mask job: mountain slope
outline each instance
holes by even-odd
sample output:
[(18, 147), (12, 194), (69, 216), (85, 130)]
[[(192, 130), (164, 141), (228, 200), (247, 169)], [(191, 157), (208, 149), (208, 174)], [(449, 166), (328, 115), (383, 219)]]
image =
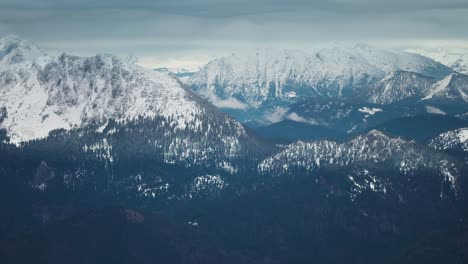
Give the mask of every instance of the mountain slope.
[(429, 146), (435, 149), (440, 150), (445, 150), (459, 152), (468, 152), (468, 127), (458, 129), (449, 131), (440, 135), (433, 139), (429, 142)]
[(44, 55), (44, 53), (38, 49), (35, 45), (27, 41), (20, 39), (19, 37), (10, 35), (0, 39), (0, 70), (10, 66), (14, 64), (33, 60), (39, 57)]
[(374, 48), (364, 44), (358, 44), (352, 49), (372, 65), (387, 73), (401, 70), (415, 73), (440, 79), (446, 76), (452, 72), (448, 67), (429, 58), (419, 55), (406, 52), (387, 50)]
[(430, 87), (425, 91), (423, 100), (438, 100), (459, 101), (464, 103), (468, 103), (468, 75), (454, 73), (441, 80)]
[(327, 140), (312, 142), (305, 142), (299, 141), (288, 146), (278, 153), (266, 159), (259, 164), (258, 169), (264, 173), (282, 173), (296, 170), (315, 171), (322, 167), (339, 166), (379, 164), (379, 166), (389, 166), (402, 173), (410, 173), (424, 168), (428, 168), (436, 171), (451, 182), (453, 188), (455, 188), (457, 179), (460, 176), (456, 167), (448, 158), (420, 147), (412, 141), (407, 141), (401, 138), (392, 138), (376, 130), (373, 130), (366, 134), (358, 136), (349, 141), (342, 143)]
[(436, 79), (411, 72), (401, 71), (392, 72), (376, 83), (372, 85), (368, 91), (366, 91), (366, 97), (369, 102), (379, 104), (387, 104), (411, 98), (418, 100), (429, 87), (436, 82)]
[(430, 58), (447, 66), (456, 71), (464, 74), (468, 74), (468, 51), (461, 49), (437, 49), (431, 50), (415, 49), (411, 49), (407, 51), (409, 52), (419, 54), (426, 57)]
[(109, 119), (114, 119), (118, 121), (131, 120), (138, 117), (173, 116), (180, 127), (183, 128), (183, 122), (194, 120), (194, 116), (203, 112), (197, 103), (189, 99), (190, 93), (182, 88), (176, 80), (168, 75), (138, 67), (133, 62), (108, 55), (100, 55), (88, 58), (82, 58), (64, 54), (57, 58), (43, 57), (33, 62), (27, 62), (13, 66), (0, 73), (1, 88), (0, 105), (6, 108), (7, 116), (2, 123), (2, 127), (6, 128), (11, 138), (15, 142), (44, 137), (52, 130), (61, 128), (68, 129), (90, 124), (94, 122), (103, 124)]

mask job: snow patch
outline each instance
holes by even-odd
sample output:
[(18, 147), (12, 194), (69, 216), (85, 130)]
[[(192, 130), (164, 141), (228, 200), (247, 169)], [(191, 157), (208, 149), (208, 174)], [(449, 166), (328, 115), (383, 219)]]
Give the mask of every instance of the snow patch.
[(365, 113), (369, 115), (373, 115), (379, 112), (381, 112), (384, 110), (377, 108), (371, 108), (365, 107), (361, 107), (361, 108), (357, 110), (360, 112)]

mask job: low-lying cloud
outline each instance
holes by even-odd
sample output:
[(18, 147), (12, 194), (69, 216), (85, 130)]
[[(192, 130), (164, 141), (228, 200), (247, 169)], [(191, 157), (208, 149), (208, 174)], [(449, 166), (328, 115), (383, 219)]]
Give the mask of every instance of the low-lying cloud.
[(250, 107), (249, 106), (235, 98), (231, 97), (226, 99), (222, 99), (218, 97), (215, 95), (210, 95), (210, 102), (214, 105), (219, 108), (225, 109), (246, 110)]
[(305, 118), (299, 115), (295, 112), (289, 112), (289, 108), (279, 107), (278, 107), (273, 110), (267, 113), (264, 117), (266, 123), (271, 123), (269, 124), (280, 122), (286, 120), (291, 120), (297, 122), (305, 123), (313, 125), (319, 125), (320, 122), (315, 121), (317, 120)]

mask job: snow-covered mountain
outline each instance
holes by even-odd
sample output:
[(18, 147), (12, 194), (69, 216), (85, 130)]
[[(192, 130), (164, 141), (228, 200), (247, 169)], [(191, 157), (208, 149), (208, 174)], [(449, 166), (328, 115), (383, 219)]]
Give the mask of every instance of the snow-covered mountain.
[(448, 76), (442, 80), (427, 88), (424, 94), (423, 100), (439, 100), (460, 101), (466, 103), (468, 102), (468, 75), (465, 75), (457, 73), (453, 73)]
[(433, 78), (424, 76), (416, 73), (404, 71), (395, 71), (397, 72), (392, 72), (379, 81), (373, 84), (365, 94), (367, 100), (372, 103), (381, 104), (388, 104), (403, 100), (412, 98), (417, 100), (420, 99), (424, 92), (426, 92), (432, 84), (433, 84), (438, 80)]
[(358, 45), (353, 48), (342, 48), (336, 47), (324, 49), (314, 53), (290, 50), (275, 50), (271, 49), (261, 50), (240, 55), (234, 55), (213, 60), (188, 80), (187, 84), (204, 97), (208, 99), (218, 98), (226, 100), (235, 99), (247, 104), (251, 107), (258, 108), (270, 103), (275, 104), (281, 103), (286, 104), (312, 97), (340, 98), (353, 96), (367, 88), (370, 84), (383, 78), (389, 72), (403, 70), (441, 79), (451, 73), (450, 69), (428, 58), (415, 54), (377, 49), (372, 48), (365, 45)]
[(0, 39), (0, 70), (10, 66), (14, 64), (33, 60), (39, 57), (45, 55), (35, 45), (25, 40), (23, 40), (16, 36), (11, 35)]
[(429, 142), (429, 146), (435, 149), (440, 150), (450, 150), (457, 151), (468, 152), (468, 128), (461, 128), (455, 130), (449, 131), (440, 135)]
[(365, 44), (357, 44), (351, 51), (362, 57), (370, 64), (387, 73), (397, 71), (405, 71), (412, 72), (427, 76), (438, 78), (442, 78), (448, 75), (452, 71), (444, 65), (424, 56), (406, 52), (397, 51), (374, 48)]
[[(170, 163), (187, 160), (195, 162), (202, 160), (207, 162), (214, 159), (223, 161), (240, 157), (248, 148), (256, 146), (245, 127), (232, 118), (225, 115), (181, 84), (178, 79), (167, 73), (163, 73), (137, 66), (133, 59), (124, 59), (109, 55), (99, 55), (92, 57), (81, 57), (64, 54), (57, 57), (44, 56), (35, 59), (14, 64), (0, 72), (0, 99), (1, 119), (0, 128), (6, 129), (11, 142), (17, 143), (47, 137), (50, 132), (58, 129), (71, 130), (94, 126), (101, 135), (95, 137), (82, 148), (111, 161), (118, 142), (112, 135), (119, 131), (135, 135), (146, 139), (144, 143), (153, 146), (153, 152), (163, 154), (163, 160)], [(144, 123), (149, 128), (140, 128)]]
[(308, 142), (299, 141), (288, 146), (278, 153), (266, 159), (259, 164), (258, 169), (264, 173), (285, 173), (296, 170), (304, 170), (313, 172), (321, 168), (333, 166), (340, 166), (342, 167), (355, 165), (380, 164), (379, 166), (389, 166), (405, 174), (411, 173), (424, 168), (434, 170), (451, 182), (455, 186), (459, 173), (455, 165), (445, 156), (429, 150), (429, 149), (419, 146), (414, 141), (408, 141), (402, 138), (394, 138), (376, 130), (372, 130), (366, 134), (357, 136), (353, 139), (343, 143), (327, 140)]
[(61, 128), (68, 129), (85, 125), (95, 122), (102, 123), (109, 119), (122, 120), (131, 120), (140, 116), (146, 117), (163, 116), (174, 116), (176, 121), (182, 126), (185, 121), (194, 119), (195, 114), (199, 114), (204, 110), (194, 101), (189, 99), (191, 93), (186, 90), (171, 76), (136, 66), (133, 61), (119, 58), (109, 55), (98, 55), (94, 57), (84, 58), (64, 54), (58, 57), (42, 57), (36, 60), (13, 65), (0, 73), (0, 105), (6, 108), (7, 116), (2, 123), (2, 127), (6, 128), (11, 138), (15, 142), (45, 137), (52, 130)]
[(460, 49), (444, 49), (438, 48), (440, 49), (431, 49), (427, 50), (421, 49), (408, 49), (407, 51), (412, 53), (419, 54), (426, 57), (430, 58), (447, 66), (456, 71), (464, 74), (468, 74), (468, 50)]

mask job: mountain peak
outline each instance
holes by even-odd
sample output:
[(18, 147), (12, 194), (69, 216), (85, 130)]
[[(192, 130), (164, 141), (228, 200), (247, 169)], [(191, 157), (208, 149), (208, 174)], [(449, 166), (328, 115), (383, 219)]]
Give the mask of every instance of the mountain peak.
[(404, 100), (419, 100), (424, 93), (431, 85), (435, 83), (437, 79), (425, 76), (421, 74), (403, 70), (397, 70), (388, 74), (381, 80), (373, 84), (367, 92), (366, 98), (370, 103), (388, 104)]
[(434, 160), (434, 154), (424, 149), (420, 149), (413, 141), (409, 141), (399, 137), (390, 137), (377, 130), (372, 130), (366, 134), (360, 135), (353, 139), (342, 143), (326, 141), (324, 140), (298, 144), (292, 144), (266, 159), (259, 164), (258, 168), (261, 173), (276, 171), (288, 172), (292, 169), (300, 168), (309, 171), (313, 171), (326, 166), (349, 166), (360, 164), (365, 166), (368, 164), (385, 163), (403, 173), (414, 171), (424, 167), (434, 169), (440, 172), (447, 171), (449, 163), (441, 157)]
[(436, 149), (441, 150), (456, 150), (461, 151), (468, 152), (468, 127), (452, 130), (441, 134), (429, 142), (429, 146)]
[(427, 91), (425, 96), (423, 100), (439, 99), (460, 100), (465, 101), (463, 102), (468, 102), (468, 76), (460, 73), (452, 73), (443, 79), (431, 86)]
[(463, 74), (468, 74), (468, 49), (450, 48), (438, 48), (436, 49), (408, 49), (407, 51), (412, 53), (419, 54), (426, 57), (430, 58), (447, 66), (451, 68), (455, 71), (459, 72)]
[[(174, 78), (168, 74), (161, 73), (137, 66), (132, 59), (123, 59), (109, 54), (86, 57), (73, 56), (68, 54), (63, 54), (57, 57), (46, 56), (39, 58), (31, 64), (20, 64), (16, 67), (9, 67), (8, 71), (13, 78), (0, 81), (0, 101), (5, 108), (9, 116), (0, 125), (8, 131), (11, 141), (17, 142), (46, 137), (50, 131), (57, 129), (70, 129), (87, 125), (93, 123), (104, 123), (110, 119), (126, 122), (141, 117), (152, 117), (159, 116), (177, 118), (177, 126), (184, 127), (186, 121), (193, 120), (200, 111), (201, 107), (197, 100), (190, 99), (190, 93)], [(17, 74), (23, 71), (27, 74)]]
[(370, 131), (365, 135), (368, 137), (385, 138), (389, 138), (388, 136), (379, 130), (375, 129), (374, 129)]
[(32, 43), (28, 41), (22, 39), (17, 36), (13, 35), (9, 35), (0, 39), (0, 68), (6, 67), (13, 64), (20, 63), (26, 61), (30, 61), (34, 60), (38, 57), (45, 55), (39, 48)]
[(0, 39), (0, 43), (14, 43), (27, 42), (27, 41), (23, 39), (16, 35), (7, 35), (1, 38)]

